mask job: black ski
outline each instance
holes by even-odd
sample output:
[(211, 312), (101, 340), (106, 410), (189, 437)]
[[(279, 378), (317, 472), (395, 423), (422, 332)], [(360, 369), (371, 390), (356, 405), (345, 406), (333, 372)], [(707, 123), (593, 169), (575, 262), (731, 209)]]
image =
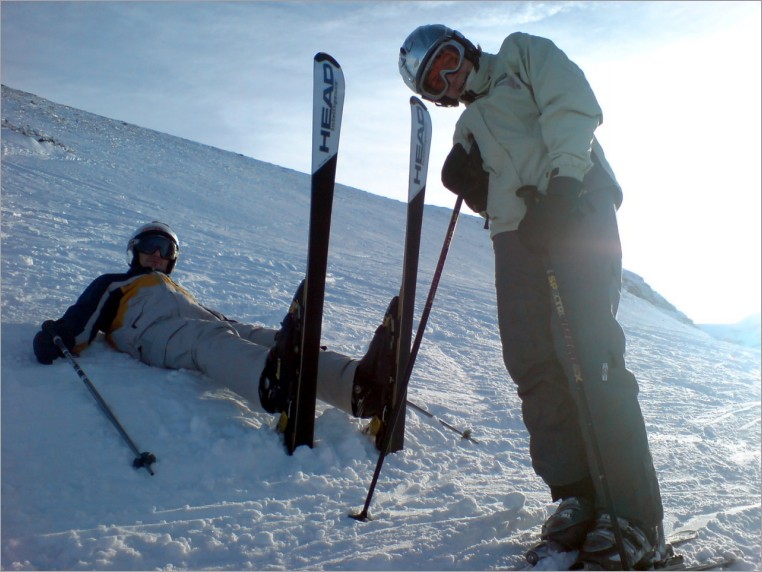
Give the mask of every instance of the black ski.
[[(413, 95), (410, 99), (411, 115), (411, 133), (407, 216), (402, 277), (399, 299), (399, 322), (400, 328), (395, 355), (396, 359), (396, 372), (392, 394), (393, 407), (386, 412), (378, 445), (381, 451), (385, 440), (386, 446), (384, 453), (395, 452), (403, 448), (404, 440), (406, 409), (406, 387), (409, 380), (405, 378), (410, 354), (414, 313), (418, 267), (424, 208), (424, 203), (432, 129), (430, 116), (424, 104)], [(390, 436), (385, 435), (391, 430)]]
[(302, 298), (300, 364), (292, 401), (288, 405), (284, 430), (286, 446), (290, 455), (300, 445), (313, 446), (317, 378), (330, 230), (338, 149), (345, 90), (343, 73), (338, 63), (329, 54), (317, 53), (314, 59), (311, 202), (307, 271)]

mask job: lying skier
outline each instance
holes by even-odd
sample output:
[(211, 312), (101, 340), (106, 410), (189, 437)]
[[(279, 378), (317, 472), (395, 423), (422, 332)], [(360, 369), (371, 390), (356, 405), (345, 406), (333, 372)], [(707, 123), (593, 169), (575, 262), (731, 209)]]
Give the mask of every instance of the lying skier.
[[(279, 379), (277, 363), (284, 349), (276, 341), (289, 333), (255, 325), (240, 323), (198, 303), (193, 296), (170, 277), (179, 256), (179, 240), (173, 230), (162, 222), (153, 222), (140, 226), (129, 240), (127, 250), (128, 272), (103, 275), (94, 280), (59, 320), (46, 322), (33, 339), (34, 353), (41, 364), (50, 364), (61, 355), (50, 334), (51, 329), (60, 336), (67, 348), (75, 354), (83, 351), (101, 331), (113, 347), (149, 365), (163, 368), (197, 370), (272, 414), (284, 411), (288, 391), (284, 380)], [(395, 297), (382, 324), (376, 331), (367, 353), (360, 361), (331, 351), (322, 351), (319, 360), (317, 394), (319, 399), (356, 417), (367, 418), (381, 415), (389, 400), (389, 378), (393, 361), (393, 334), (397, 328), (387, 326), (390, 315), (396, 320)], [(287, 316), (284, 327), (292, 322)]]

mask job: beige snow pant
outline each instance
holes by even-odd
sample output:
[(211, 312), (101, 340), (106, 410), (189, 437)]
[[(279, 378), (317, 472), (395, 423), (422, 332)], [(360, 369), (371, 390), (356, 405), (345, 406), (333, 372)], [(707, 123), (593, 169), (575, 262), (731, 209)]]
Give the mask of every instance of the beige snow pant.
[[(141, 337), (140, 360), (149, 365), (172, 369), (184, 369), (195, 370), (205, 374), (216, 382), (240, 395), (261, 409), (258, 388), (259, 381), (269, 349), (274, 343), (277, 330), (246, 324), (213, 320), (170, 318), (156, 323), (147, 328)], [(351, 398), (355, 371), (359, 361), (331, 351), (321, 351), (319, 360), (317, 398), (352, 415)]]

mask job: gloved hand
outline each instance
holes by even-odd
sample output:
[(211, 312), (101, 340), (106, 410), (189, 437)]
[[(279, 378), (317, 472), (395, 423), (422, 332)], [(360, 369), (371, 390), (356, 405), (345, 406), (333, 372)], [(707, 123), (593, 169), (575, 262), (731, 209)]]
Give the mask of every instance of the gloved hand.
[(67, 348), (70, 349), (74, 346), (74, 337), (61, 331), (56, 322), (51, 320), (46, 320), (42, 326), (42, 330), (35, 335), (33, 342), (33, 349), (38, 361), (42, 364), (49, 365), (56, 359), (62, 356), (61, 352), (54, 342), (52, 337), (48, 332), (51, 330), (56, 332), (62, 339)]
[(477, 142), (473, 141), (470, 152), (466, 153), (465, 148), (459, 143), (453, 146), (443, 165), (441, 177), (443, 185), (458, 196), (462, 196), (467, 205), (475, 212), (480, 213), (486, 211), (489, 179), (489, 174), (483, 169), (480, 151)]
[[(538, 253), (547, 249), (553, 242), (563, 239), (572, 224), (581, 217), (583, 201), (582, 194), (582, 182), (571, 177), (558, 176), (550, 179), (545, 196), (536, 192), (525, 194), (524, 198), (527, 205), (527, 212), (518, 227), (519, 238), (524, 247), (531, 252)], [(527, 187), (523, 187), (516, 192), (521, 196)], [(531, 193), (533, 200), (527, 198)]]

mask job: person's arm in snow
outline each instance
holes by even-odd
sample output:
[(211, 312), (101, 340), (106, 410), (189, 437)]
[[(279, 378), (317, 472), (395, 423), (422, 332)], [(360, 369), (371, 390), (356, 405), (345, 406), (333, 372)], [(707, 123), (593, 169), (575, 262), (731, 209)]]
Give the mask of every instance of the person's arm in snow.
[[(97, 333), (102, 320), (97, 320), (95, 329), (91, 332), (85, 332), (87, 325), (91, 322), (93, 317), (99, 310), (103, 314), (103, 309), (100, 303), (109, 286), (117, 275), (103, 275), (92, 282), (85, 290), (74, 305), (70, 306), (61, 318), (57, 320), (46, 320), (45, 324), (52, 328), (61, 338), (66, 347), (71, 351), (76, 353), (88, 345)], [(63, 355), (54, 343), (52, 337), (42, 328), (35, 336), (33, 340), (33, 350), (39, 362), (48, 365)]]

